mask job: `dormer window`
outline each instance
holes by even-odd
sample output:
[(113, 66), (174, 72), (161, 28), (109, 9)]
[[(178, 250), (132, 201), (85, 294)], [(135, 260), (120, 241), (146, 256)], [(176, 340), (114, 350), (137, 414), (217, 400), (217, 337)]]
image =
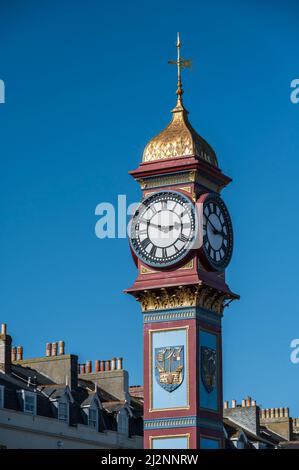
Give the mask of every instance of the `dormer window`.
[(67, 422), (68, 424), (69, 418), (69, 405), (67, 401), (62, 400), (58, 402), (58, 420)]
[(98, 429), (98, 408), (95, 404), (94, 406), (90, 407), (88, 411), (88, 425), (93, 428)]
[(128, 424), (129, 424), (127, 411), (123, 408), (119, 411), (119, 412), (117, 416), (117, 428), (118, 432), (123, 434), (128, 435)]
[(2, 384), (0, 387), (0, 408), (1, 410), (4, 406), (4, 387)]
[(28, 390), (22, 390), (23, 407), (23, 411), (27, 413), (32, 413), (30, 414), (36, 415), (37, 405), (37, 398), (36, 393), (27, 391)]

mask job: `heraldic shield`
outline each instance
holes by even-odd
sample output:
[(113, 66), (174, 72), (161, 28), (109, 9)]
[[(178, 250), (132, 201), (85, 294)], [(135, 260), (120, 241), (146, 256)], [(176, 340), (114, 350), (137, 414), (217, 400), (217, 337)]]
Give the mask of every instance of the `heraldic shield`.
[(184, 377), (184, 346), (170, 346), (161, 348), (155, 348), (155, 375), (157, 382), (161, 387), (169, 392), (171, 392), (178, 388), (182, 384)]
[(211, 393), (214, 389), (216, 385), (216, 373), (217, 369), (216, 360), (216, 351), (208, 347), (202, 346), (201, 349), (201, 375), (203, 383), (208, 393)]

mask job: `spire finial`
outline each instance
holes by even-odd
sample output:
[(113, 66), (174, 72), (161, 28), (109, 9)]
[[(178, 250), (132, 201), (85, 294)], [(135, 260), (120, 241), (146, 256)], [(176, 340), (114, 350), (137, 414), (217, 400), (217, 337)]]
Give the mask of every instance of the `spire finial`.
[(177, 66), (177, 88), (176, 92), (177, 96), (177, 103), (176, 107), (178, 108), (182, 108), (183, 107), (182, 103), (182, 99), (183, 91), (181, 77), (181, 70), (187, 68), (187, 67), (192, 68), (192, 59), (187, 60), (181, 57), (180, 54), (181, 41), (180, 40), (180, 34), (178, 31), (177, 36), (177, 41), (176, 45), (177, 49), (177, 61), (171, 60), (168, 61), (169, 64), (176, 64)]

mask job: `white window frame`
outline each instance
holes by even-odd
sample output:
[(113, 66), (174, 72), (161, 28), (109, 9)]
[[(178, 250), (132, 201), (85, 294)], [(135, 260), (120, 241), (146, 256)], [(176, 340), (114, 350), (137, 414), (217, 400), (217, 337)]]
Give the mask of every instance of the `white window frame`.
[(5, 389), (4, 385), (0, 385), (0, 409), (4, 408), (4, 389)]
[[(34, 415), (38, 414), (37, 413), (37, 397), (36, 393), (25, 390), (22, 390), (23, 408), (23, 412)], [(33, 398), (33, 408), (30, 406), (29, 410), (28, 407), (26, 405), (26, 400), (29, 398)]]
[[(69, 423), (69, 404), (68, 400), (64, 398), (65, 399), (62, 399), (58, 400), (57, 409), (57, 416), (59, 421), (66, 422), (68, 425)], [(60, 410), (61, 408), (61, 406), (65, 406), (66, 413), (64, 413), (62, 414)]]
[[(88, 426), (94, 429), (98, 430), (99, 420), (99, 410), (97, 405), (93, 404), (89, 407), (88, 412)], [(95, 412), (95, 420), (91, 418), (91, 412)]]
[(117, 429), (118, 433), (125, 434), (127, 437), (129, 433), (129, 417), (127, 411), (123, 408), (118, 412), (117, 419)]

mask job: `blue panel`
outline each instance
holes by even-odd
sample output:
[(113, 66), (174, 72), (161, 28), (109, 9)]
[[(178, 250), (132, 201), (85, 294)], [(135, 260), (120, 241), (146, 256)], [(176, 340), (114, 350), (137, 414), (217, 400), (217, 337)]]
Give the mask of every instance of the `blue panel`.
[(203, 449), (218, 449), (220, 448), (220, 444), (219, 440), (212, 439), (208, 438), (201, 438), (200, 441), (200, 448)]
[[(152, 385), (152, 409), (184, 408), (189, 406), (188, 399), (188, 390), (187, 385), (188, 381), (187, 358), (188, 355), (187, 350), (187, 330), (183, 328), (181, 329), (168, 330), (162, 331), (152, 332), (152, 348), (151, 352), (152, 360), (152, 375), (151, 379)], [(171, 392), (168, 391), (162, 388), (157, 381), (155, 374), (155, 349), (165, 347), (177, 346), (180, 345), (184, 347), (184, 377), (180, 386)]]
[(218, 362), (217, 339), (217, 335), (204, 331), (200, 331), (200, 352), (202, 347), (207, 347), (212, 349), (216, 351), (216, 383), (214, 389), (209, 393), (206, 388), (203, 382), (202, 375), (202, 369), (201, 351), (200, 354), (200, 407), (217, 411), (218, 409)]
[(183, 436), (181, 437), (157, 438), (152, 439), (152, 449), (188, 449), (188, 440), (187, 436)]

